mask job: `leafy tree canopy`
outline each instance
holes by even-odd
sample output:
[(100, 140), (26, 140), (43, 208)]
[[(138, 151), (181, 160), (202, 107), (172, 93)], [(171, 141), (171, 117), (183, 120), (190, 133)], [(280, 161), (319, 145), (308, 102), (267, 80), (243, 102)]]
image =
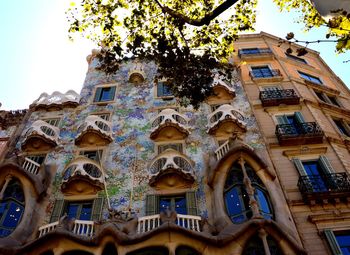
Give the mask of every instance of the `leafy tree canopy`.
[[(191, 104), (196, 108), (209, 95), (213, 93), (211, 85), (215, 74), (211, 70), (222, 71), (229, 77), (232, 67), (227, 60), (233, 49), (232, 45), (239, 32), (253, 31), (256, 15), (255, 11), (257, 0), (81, 0), (80, 4), (73, 4), (67, 12), (70, 25), (69, 34), (77, 32), (92, 40), (102, 48), (99, 55), (100, 64), (99, 68), (108, 74), (114, 73), (118, 69), (120, 61), (129, 58), (151, 59), (157, 62), (160, 76), (168, 78), (172, 85), (172, 92), (180, 99), (182, 104)], [(329, 36), (334, 36), (338, 39), (337, 50), (341, 52), (350, 48), (349, 16), (346, 12), (342, 12), (329, 22), (322, 18), (307, 0), (274, 0), (282, 10), (298, 9), (303, 15), (303, 20), (308, 28), (325, 25), (329, 27)]]

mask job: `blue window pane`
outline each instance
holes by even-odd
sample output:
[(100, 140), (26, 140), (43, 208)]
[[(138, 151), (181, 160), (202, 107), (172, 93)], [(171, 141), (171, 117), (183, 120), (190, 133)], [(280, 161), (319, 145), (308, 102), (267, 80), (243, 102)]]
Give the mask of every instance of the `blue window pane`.
[(79, 210), (79, 204), (68, 204), (67, 210), (67, 214), (68, 218), (72, 219), (73, 218), (77, 218), (78, 208)]
[(317, 192), (327, 191), (327, 188), (321, 174), (322, 172), (321, 168), (318, 162), (319, 161), (305, 161), (307, 162), (303, 162), (303, 164), (305, 171), (309, 177), (309, 180), (311, 183), (314, 191)]
[(0, 237), (5, 237), (11, 234), (12, 230), (6, 229), (0, 227)]
[(176, 198), (175, 201), (175, 211), (179, 214), (185, 214), (185, 215), (187, 214), (186, 205), (186, 199), (184, 198)]
[(3, 227), (10, 228), (15, 228), (19, 222), (22, 216), (24, 210), (23, 206), (15, 202), (10, 202), (9, 205), (5, 218), (2, 224)]
[(160, 198), (160, 212), (166, 211), (166, 209), (172, 210), (171, 209), (171, 199), (169, 198)]
[(321, 80), (317, 77), (315, 77), (311, 75), (301, 72), (299, 72), (299, 73), (302, 78), (318, 84), (322, 84)]
[(265, 66), (267, 67), (252, 67), (252, 70), (254, 77), (260, 78), (269, 77), (273, 77), (273, 75), (269, 67)]
[(346, 233), (342, 234), (335, 233), (335, 235), (337, 242), (340, 247), (343, 254), (346, 255), (350, 255), (350, 233)]
[(271, 214), (271, 212), (269, 204), (267, 200), (267, 198), (263, 191), (262, 191), (258, 188), (256, 188), (256, 199), (258, 200), (260, 209), (263, 214)]
[(227, 208), (228, 214), (230, 215), (234, 215), (241, 214), (244, 209), (244, 204), (240, 201), (240, 197), (236, 188), (233, 188), (225, 194), (225, 200)]
[(111, 88), (103, 88), (101, 94), (101, 101), (107, 101), (111, 100), (111, 95), (110, 91), (111, 93)]
[(84, 204), (82, 207), (82, 208), (79, 219), (82, 220), (89, 220), (91, 219), (92, 205), (93, 204)]

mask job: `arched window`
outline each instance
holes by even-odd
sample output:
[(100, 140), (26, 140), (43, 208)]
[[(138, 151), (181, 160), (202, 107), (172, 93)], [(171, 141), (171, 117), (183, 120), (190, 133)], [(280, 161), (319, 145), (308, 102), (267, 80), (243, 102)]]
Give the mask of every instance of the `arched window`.
[(180, 246), (176, 248), (176, 255), (199, 255), (201, 254), (192, 248), (187, 246)]
[[(227, 176), (224, 188), (224, 198), (227, 212), (232, 222), (238, 224), (246, 221), (253, 216), (253, 211), (251, 205), (251, 200), (254, 199), (258, 202), (258, 211), (264, 218), (268, 219), (272, 219), (273, 215), (270, 203), (268, 197), (267, 192), (263, 184), (252, 168), (248, 164), (236, 161), (233, 165)], [(250, 197), (248, 191), (254, 192), (254, 198)], [(248, 181), (244, 182), (244, 171), (246, 172), (247, 180)], [(241, 168), (243, 163), (244, 169)]]
[(169, 253), (167, 248), (163, 247), (146, 247), (148, 248), (144, 248), (128, 253), (126, 254), (128, 255), (168, 255)]
[(3, 187), (2, 196), (0, 204), (0, 237), (5, 237), (11, 234), (17, 226), (21, 220), (24, 210), (25, 199), (22, 187), (20, 183), (17, 179), (13, 178), (10, 181), (5, 183), (5, 187)]
[[(254, 237), (250, 239), (243, 252), (242, 255), (266, 255), (266, 254), (262, 239), (257, 235), (254, 236)], [(278, 246), (274, 240), (268, 236), (267, 236), (266, 240), (267, 242), (269, 251), (271, 255), (283, 255), (283, 253)]]

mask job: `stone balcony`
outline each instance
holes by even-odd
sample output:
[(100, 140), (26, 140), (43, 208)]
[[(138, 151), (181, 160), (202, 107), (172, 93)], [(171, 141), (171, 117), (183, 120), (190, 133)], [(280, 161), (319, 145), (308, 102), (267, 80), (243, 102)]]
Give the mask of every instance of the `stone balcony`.
[(75, 92), (76, 91), (70, 90), (65, 93), (63, 93), (56, 91), (49, 95), (46, 93), (42, 93), (37, 100), (36, 100), (31, 104), (30, 108), (36, 111), (39, 110), (60, 110), (66, 108), (73, 108), (79, 105), (80, 97), (80, 95)]
[(282, 104), (287, 105), (295, 105), (299, 104), (300, 100), (300, 98), (293, 89), (281, 89), (283, 90), (278, 89), (280, 90), (275, 90), (261, 91), (259, 97), (262, 103), (262, 107), (277, 106)]
[(152, 122), (152, 126), (150, 138), (157, 141), (174, 140), (180, 140), (186, 138), (190, 133), (188, 125), (188, 121), (187, 118), (178, 112), (172, 109), (165, 109), (160, 112)]
[(95, 194), (104, 188), (104, 179), (105, 177), (101, 166), (95, 161), (90, 159), (83, 156), (78, 156), (69, 163), (63, 172), (63, 179), (61, 189), (64, 194), (82, 194), (80, 193), (89, 194)]
[(335, 173), (319, 175), (314, 175), (300, 176), (298, 183), (298, 186), (301, 193), (305, 202), (312, 204), (321, 203), (326, 204), (330, 202), (334, 202), (338, 203), (343, 200), (348, 203), (350, 202), (350, 178), (349, 174), (345, 172)]
[(128, 74), (128, 78), (129, 82), (136, 83), (136, 84), (141, 83), (145, 80), (146, 75), (143, 69), (143, 65), (140, 63), (135, 63), (130, 70)]
[(99, 146), (104, 146), (108, 144), (113, 141), (112, 134), (112, 126), (111, 122), (107, 121), (96, 115), (89, 115), (85, 120), (83, 124), (79, 126), (77, 138), (75, 140), (75, 144), (79, 146), (92, 146), (90, 145)]
[(227, 104), (222, 105), (212, 113), (208, 116), (208, 126), (207, 133), (213, 135), (224, 135), (229, 136), (236, 131), (242, 132), (246, 132), (246, 124), (244, 121), (244, 115), (237, 110), (232, 107), (234, 106)]
[(323, 139), (324, 133), (320, 127), (316, 122), (307, 122), (303, 123), (293, 124), (282, 124), (276, 125), (275, 133), (281, 146), (289, 146), (296, 145), (313, 144), (322, 143)]
[[(141, 235), (161, 227), (163, 223), (166, 223), (172, 224), (188, 230), (197, 232), (201, 232), (200, 226), (201, 218), (200, 216), (190, 215), (175, 214), (174, 220), (165, 218), (162, 222), (162, 214), (154, 214), (156, 215), (145, 216), (138, 218), (136, 218), (137, 222), (135, 225), (136, 227), (136, 234)], [(96, 233), (100, 227), (100, 225), (93, 221), (81, 220), (72, 220), (71, 227), (65, 230), (70, 232), (78, 236), (93, 238)], [(40, 238), (52, 232), (65, 228), (59, 221), (44, 225), (38, 229), (38, 237)]]
[(214, 104), (219, 101), (226, 101), (231, 100), (236, 96), (235, 89), (223, 80), (223, 77), (218, 76), (220, 75), (215, 75), (212, 85), (214, 91), (214, 95), (210, 96), (207, 98), (207, 102), (210, 104)]
[[(69, 230), (73, 233), (73, 234), (87, 237), (91, 237), (95, 234), (95, 230), (94, 225), (95, 225), (94, 221), (78, 220), (74, 220), (73, 224), (73, 228)], [(39, 238), (49, 233), (54, 231), (60, 226), (59, 221), (57, 221), (43, 226), (39, 228)]]
[[(144, 233), (151, 231), (157, 228), (161, 225), (161, 216), (160, 214), (156, 214), (154, 215), (146, 216), (138, 218), (137, 231), (137, 233), (141, 234)], [(176, 214), (176, 219), (174, 223), (176, 225), (193, 231), (200, 232), (200, 224), (201, 218), (200, 216)]]
[(152, 160), (149, 169), (149, 173), (151, 177), (149, 182), (151, 186), (173, 187), (190, 185), (195, 181), (194, 177), (193, 162), (189, 159), (183, 154), (173, 149), (167, 149)]
[(41, 120), (36, 120), (38, 121), (33, 122), (29, 129), (25, 131), (24, 140), (22, 144), (22, 150), (28, 151), (32, 151), (41, 150), (46, 151), (53, 148), (57, 146), (59, 138), (59, 129), (56, 127), (51, 125), (46, 122)]

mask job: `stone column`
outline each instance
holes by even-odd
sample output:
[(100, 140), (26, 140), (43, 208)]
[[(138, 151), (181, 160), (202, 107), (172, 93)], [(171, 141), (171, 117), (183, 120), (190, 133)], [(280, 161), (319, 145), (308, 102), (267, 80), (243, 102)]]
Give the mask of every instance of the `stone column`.
[(4, 195), (4, 193), (9, 183), (12, 179), (12, 176), (11, 175), (7, 175), (5, 178), (5, 182), (2, 188), (1, 187), (0, 196), (0, 200), (2, 200)]
[(258, 232), (259, 236), (261, 239), (262, 240), (265, 253), (265, 255), (271, 255), (267, 240), (267, 234), (265, 230), (264, 229), (260, 229)]
[(243, 174), (243, 182), (244, 184), (249, 197), (249, 204), (252, 210), (253, 216), (253, 218), (262, 218), (261, 214), (260, 213), (258, 203), (255, 198), (254, 193), (255, 195), (255, 190), (251, 183), (251, 181), (248, 176), (247, 173), (245, 166), (245, 161), (241, 156), (239, 159), (239, 163), (241, 167)]

